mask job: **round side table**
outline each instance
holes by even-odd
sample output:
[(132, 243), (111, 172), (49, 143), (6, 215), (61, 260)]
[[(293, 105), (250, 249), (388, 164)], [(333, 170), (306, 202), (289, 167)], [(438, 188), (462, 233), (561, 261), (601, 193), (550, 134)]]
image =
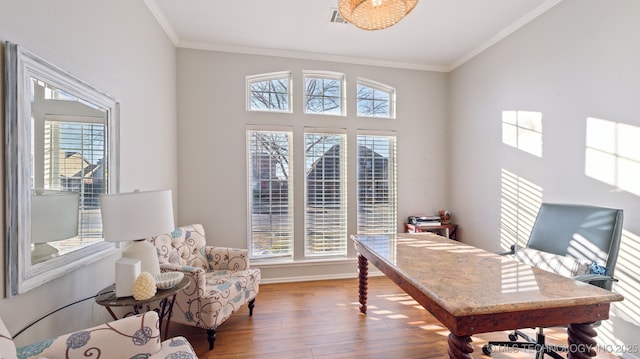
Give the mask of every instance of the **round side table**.
[[(167, 289), (158, 289), (156, 295), (146, 300), (135, 300), (132, 296), (124, 297), (116, 297), (115, 292), (115, 284), (110, 285), (99, 292), (95, 300), (97, 304), (105, 307), (113, 318), (115, 320), (119, 319), (112, 309), (112, 307), (133, 307), (132, 311), (123, 315), (123, 317), (140, 314), (145, 311), (153, 310), (157, 312), (159, 317), (159, 326), (162, 331), (163, 320), (166, 319), (164, 334), (165, 340), (168, 336), (168, 330), (174, 302), (177, 292), (187, 287), (191, 280), (185, 276), (179, 283), (172, 287)], [(156, 307), (151, 307), (155, 302), (159, 302)]]

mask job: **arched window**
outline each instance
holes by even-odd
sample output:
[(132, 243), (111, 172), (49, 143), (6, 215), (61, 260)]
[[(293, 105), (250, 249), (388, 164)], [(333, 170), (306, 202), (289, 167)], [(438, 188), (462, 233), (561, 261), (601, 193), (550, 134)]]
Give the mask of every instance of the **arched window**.
[(372, 117), (387, 118), (391, 119), (395, 118), (395, 89), (391, 87), (374, 81), (363, 79), (358, 79), (357, 84), (357, 116), (366, 117)]
[(277, 72), (275, 73), (262, 74), (247, 77), (247, 110), (253, 111), (292, 112), (291, 105), (291, 72)]

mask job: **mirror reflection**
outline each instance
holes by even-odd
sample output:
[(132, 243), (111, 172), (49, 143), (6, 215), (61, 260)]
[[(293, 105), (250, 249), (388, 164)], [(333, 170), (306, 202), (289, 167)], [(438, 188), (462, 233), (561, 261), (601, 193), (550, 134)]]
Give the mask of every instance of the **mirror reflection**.
[(119, 142), (119, 103), (112, 97), (69, 73), (11, 42), (5, 42), (5, 156), (6, 270), (6, 296), (19, 295), (79, 268), (115, 253), (118, 249), (114, 244), (103, 241), (99, 199), (100, 194), (118, 192)]
[(99, 210), (99, 194), (106, 193), (107, 173), (104, 169), (107, 118), (105, 109), (70, 94), (44, 81), (30, 77), (31, 101), (31, 137), (32, 141), (31, 162), (31, 182), (32, 186), (31, 207), (31, 263), (35, 264), (79, 249), (85, 246), (102, 240), (102, 228)]

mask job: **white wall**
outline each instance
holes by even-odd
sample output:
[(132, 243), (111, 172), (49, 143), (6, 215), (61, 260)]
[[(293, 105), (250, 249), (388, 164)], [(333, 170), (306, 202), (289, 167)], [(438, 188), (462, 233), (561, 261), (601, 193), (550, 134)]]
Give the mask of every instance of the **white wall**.
[[(640, 2), (633, 0), (600, 1), (596, 0), (565, 0), (526, 26), (451, 73), (451, 94), (452, 158), (452, 208), (463, 228), (464, 242), (496, 251), (510, 234), (500, 230), (515, 227), (504, 218), (511, 210), (500, 205), (513, 202), (504, 171), (520, 178), (523, 191), (515, 202), (526, 203), (528, 195), (541, 195), (541, 201), (581, 203), (620, 208), (625, 210), (623, 242), (616, 272), (620, 282), (613, 288), (624, 296), (626, 301), (613, 305), (612, 318), (600, 328), (600, 342), (608, 344), (624, 343), (636, 346), (634, 353), (638, 354), (640, 296), (638, 292), (640, 267), (637, 260), (640, 255), (640, 192), (636, 183), (640, 182), (640, 172), (618, 177), (618, 186), (605, 183), (585, 175), (587, 117), (592, 117), (627, 126), (625, 133), (636, 138), (624, 143), (620, 137), (618, 145), (625, 145), (636, 169), (640, 167), (640, 115), (637, 104), (640, 97), (640, 21)], [(540, 111), (543, 115), (543, 156), (539, 158), (517, 150), (502, 143), (501, 114), (504, 110)], [(518, 225), (525, 235), (530, 219), (525, 210), (518, 219)], [(606, 175), (607, 169), (602, 167), (597, 170), (600, 175)]]
[[(396, 130), (398, 142), (399, 220), (403, 223), (407, 216), (418, 213), (434, 214), (438, 209), (448, 208), (447, 155), (448, 130), (447, 119), (447, 74), (274, 57), (236, 54), (186, 49), (178, 49), (179, 159), (179, 224), (203, 223), (209, 244), (247, 248), (246, 211), (246, 125), (274, 124), (294, 126), (294, 137), (302, 132), (303, 126), (346, 128), (348, 132), (347, 149), (354, 143), (356, 129), (375, 129)], [(347, 77), (347, 117), (308, 115), (302, 113), (302, 70), (325, 70), (345, 73)], [(249, 112), (245, 110), (245, 76), (285, 70), (293, 71), (293, 114), (280, 114)], [(355, 82), (357, 77), (368, 78), (397, 88), (397, 120), (355, 118), (354, 113)], [(349, 276), (354, 276), (356, 272), (355, 261), (347, 263), (307, 267), (262, 267), (264, 280), (281, 280)], [(303, 236), (302, 186), (296, 185), (295, 220), (296, 236)], [(351, 199), (349, 217), (349, 233), (355, 233), (355, 203)], [(352, 190), (356, 167), (355, 161), (347, 165)], [(296, 168), (303, 168), (303, 153), (293, 153)], [(355, 258), (353, 246), (349, 243), (350, 258)]]
[[(14, 42), (115, 97), (121, 104), (121, 190), (171, 188), (177, 193), (176, 50), (142, 1), (124, 0), (105, 1), (91, 0), (42, 1), (34, 0), (2, 0), (0, 15), (0, 42)], [(116, 255), (85, 267), (19, 296), (0, 299), (0, 315), (13, 334), (40, 316), (77, 300), (91, 296), (114, 281), (114, 262), (120, 255)], [(106, 310), (89, 300), (66, 309), (39, 323), (18, 337), (17, 344), (24, 344), (103, 322), (110, 318)], [(6, 267), (4, 244), (0, 248), (0, 262)], [(4, 78), (0, 90), (0, 103), (4, 104)], [(4, 145), (0, 151), (0, 161), (4, 162)], [(5, 218), (4, 206), (0, 206), (0, 217)], [(0, 290), (4, 295), (4, 284)], [(0, 198), (5, 198), (2, 190)]]

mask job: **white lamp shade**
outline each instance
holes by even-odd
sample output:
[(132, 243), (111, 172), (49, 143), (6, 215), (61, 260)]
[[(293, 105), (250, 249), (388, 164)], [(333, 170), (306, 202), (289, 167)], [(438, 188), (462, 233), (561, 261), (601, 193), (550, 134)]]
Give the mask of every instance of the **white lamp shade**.
[(76, 192), (57, 191), (47, 190), (35, 192), (31, 199), (31, 239), (32, 243), (44, 243), (66, 239), (74, 237), (78, 235), (79, 210), (79, 202), (80, 194)]
[(103, 195), (100, 198), (104, 240), (112, 242), (139, 240), (153, 236), (170, 232), (174, 230), (174, 222), (171, 191), (167, 190), (151, 191)]

